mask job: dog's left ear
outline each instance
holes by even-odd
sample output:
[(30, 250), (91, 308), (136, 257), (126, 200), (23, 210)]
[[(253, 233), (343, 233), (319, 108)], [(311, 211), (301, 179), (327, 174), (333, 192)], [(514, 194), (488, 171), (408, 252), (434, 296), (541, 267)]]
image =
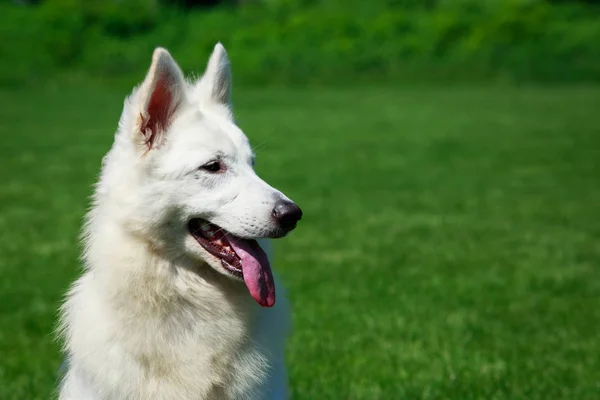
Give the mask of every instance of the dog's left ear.
[(141, 134), (143, 142), (150, 148), (159, 146), (162, 138), (172, 122), (174, 116), (184, 101), (185, 95), (185, 83), (182, 71), (167, 50), (160, 48), (156, 48), (153, 54), (152, 63), (147, 75), (138, 92), (140, 107), (136, 133)]
[(221, 43), (217, 43), (209, 59), (206, 70), (201, 80), (199, 81), (197, 90), (200, 92), (200, 100), (203, 102), (212, 102), (230, 107), (231, 103), (231, 96), (232, 76), (229, 58), (225, 49)]

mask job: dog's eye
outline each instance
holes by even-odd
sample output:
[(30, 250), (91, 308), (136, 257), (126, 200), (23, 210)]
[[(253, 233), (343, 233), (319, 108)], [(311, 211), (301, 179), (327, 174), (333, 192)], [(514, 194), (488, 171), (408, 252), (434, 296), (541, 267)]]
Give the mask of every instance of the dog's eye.
[(206, 171), (211, 172), (218, 172), (222, 170), (222, 167), (219, 161), (212, 161), (206, 164), (201, 167), (200, 168)]

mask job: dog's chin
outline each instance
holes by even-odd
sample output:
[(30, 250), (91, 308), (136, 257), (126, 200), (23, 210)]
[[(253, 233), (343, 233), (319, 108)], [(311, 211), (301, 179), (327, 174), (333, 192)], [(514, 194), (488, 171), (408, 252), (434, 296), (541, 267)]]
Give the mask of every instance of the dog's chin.
[(201, 263), (214, 270), (218, 273), (230, 279), (237, 281), (243, 281), (243, 274), (242, 270), (235, 267), (225, 262), (221, 259), (212, 255), (205, 250), (200, 248), (200, 257)]
[(212, 254), (199, 244), (196, 238), (192, 236), (190, 239), (192, 249), (191, 254), (193, 259), (201, 266), (205, 268), (210, 268), (219, 274), (236, 281), (243, 281), (243, 273), (241, 266), (237, 267), (229, 263), (222, 258), (219, 257)]
[(207, 264), (216, 271), (230, 278), (240, 281), (244, 279), (242, 267), (242, 261), (229, 242), (227, 232), (220, 228), (202, 219), (192, 219), (188, 225), (189, 232), (195, 242), (195, 246), (199, 253), (200, 258)]

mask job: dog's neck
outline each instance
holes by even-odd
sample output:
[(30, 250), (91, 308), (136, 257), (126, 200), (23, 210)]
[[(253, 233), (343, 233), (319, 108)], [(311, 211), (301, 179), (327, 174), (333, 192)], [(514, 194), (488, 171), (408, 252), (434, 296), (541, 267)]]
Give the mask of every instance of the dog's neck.
[(203, 309), (212, 311), (217, 307), (221, 315), (228, 319), (238, 319), (242, 322), (249, 323), (246, 319), (252, 315), (257, 306), (247, 292), (242, 282), (232, 280), (215, 271), (207, 265), (195, 263), (186, 257), (168, 254), (168, 249), (159, 248), (147, 240), (123, 230), (119, 224), (108, 221), (93, 221), (94, 233), (87, 235), (85, 257), (86, 266), (92, 273), (106, 300), (116, 311), (120, 310), (129, 321), (136, 317), (145, 318), (161, 317), (176, 312), (188, 312), (201, 313)]

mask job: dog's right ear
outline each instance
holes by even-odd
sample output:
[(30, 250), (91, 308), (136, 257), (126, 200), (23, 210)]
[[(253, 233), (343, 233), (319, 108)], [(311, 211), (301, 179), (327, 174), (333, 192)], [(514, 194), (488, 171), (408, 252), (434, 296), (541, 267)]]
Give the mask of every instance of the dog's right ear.
[(213, 51), (209, 59), (204, 75), (198, 83), (197, 88), (200, 95), (200, 99), (201, 103), (211, 103), (223, 105), (229, 108), (231, 105), (231, 94), (232, 76), (230, 62), (226, 51), (223, 45), (219, 42), (215, 46)]
[(173, 118), (185, 99), (185, 82), (182, 71), (167, 50), (160, 48), (156, 48), (153, 54), (152, 63), (145, 79), (138, 91), (139, 114), (136, 126), (136, 134), (140, 140), (149, 149), (160, 146), (165, 133), (172, 122)]

